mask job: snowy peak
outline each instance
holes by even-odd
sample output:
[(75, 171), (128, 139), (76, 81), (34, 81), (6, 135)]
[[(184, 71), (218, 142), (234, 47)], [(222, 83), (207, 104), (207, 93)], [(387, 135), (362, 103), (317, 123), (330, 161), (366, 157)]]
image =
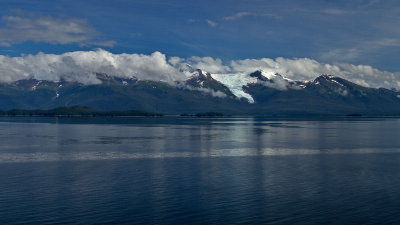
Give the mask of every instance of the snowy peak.
[(254, 103), (255, 101), (252, 95), (247, 92), (250, 88), (256, 86), (267, 87), (272, 89), (281, 90), (296, 89), (300, 89), (294, 81), (288, 79), (277, 73), (270, 71), (258, 70), (248, 74), (244, 73), (228, 74), (211, 74), (212, 77), (220, 82), (224, 85), (239, 99), (246, 99), (250, 103)]
[(190, 76), (188, 80), (193, 79), (204, 80), (208, 79), (212, 79), (211, 74), (202, 70), (198, 69), (196, 70), (194, 70), (193, 74)]
[[(296, 82), (284, 77), (278, 73), (262, 71), (263, 70), (259, 70), (249, 74), (249, 76), (257, 79), (256, 83), (262, 85), (275, 89), (280, 90), (295, 89), (299, 89), (298, 82)], [(250, 83), (246, 85), (252, 85), (252, 83)]]
[(347, 81), (341, 78), (331, 75), (322, 75), (318, 77), (313, 81), (314, 84), (319, 85), (332, 85), (344, 87), (348, 86), (350, 82)]
[(342, 78), (331, 75), (321, 75), (311, 82), (311, 86), (310, 87), (318, 89), (319, 91), (329, 95), (334, 95), (345, 96), (350, 97), (350, 96), (354, 97), (358, 97), (362, 98), (368, 95), (367, 94), (372, 92), (367, 88), (356, 84)]
[(206, 72), (199, 69), (198, 69), (194, 71), (194, 72), (185, 83), (193, 87), (199, 87), (197, 88), (204, 87), (205, 87), (206, 84), (210, 82), (218, 82), (211, 77), (211, 74)]
[(226, 95), (227, 96), (234, 97), (234, 95), (228, 87), (219, 81), (213, 78), (211, 74), (202, 70), (198, 69), (185, 82), (186, 85), (194, 88), (203, 89), (207, 89), (211, 90), (215, 92), (220, 92)]
[(187, 80), (171, 84), (160, 81), (149, 81), (143, 80), (130, 85), (134, 78), (119, 78), (105, 74), (97, 74), (98, 84), (86, 85), (79, 83), (62, 80), (58, 81), (50, 81), (30, 79), (9, 83), (0, 84), (2, 107), (8, 109), (21, 107), (38, 108), (45, 108), (62, 105), (87, 105), (95, 108), (112, 109), (118, 108), (171, 113), (216, 111), (237, 113), (280, 114), (284, 115), (310, 113), (336, 113), (342, 115), (350, 113), (391, 113), (395, 115), (400, 115), (400, 92), (386, 89), (377, 89), (364, 87), (341, 78), (330, 75), (323, 75), (311, 81), (293, 81), (271, 71), (255, 71), (251, 73), (241, 73), (211, 74), (201, 70), (194, 70)]
[(264, 76), (262, 71), (260, 70), (258, 70), (248, 75), (251, 77), (257, 78), (257, 80), (264, 81), (268, 81), (269, 79), (265, 76)]
[(285, 80), (290, 81), (290, 80), (277, 73), (271, 72), (267, 72), (262, 70), (258, 70), (254, 72), (249, 74), (250, 77), (258, 78), (256, 79), (262, 81), (267, 81), (274, 82), (274, 80)]

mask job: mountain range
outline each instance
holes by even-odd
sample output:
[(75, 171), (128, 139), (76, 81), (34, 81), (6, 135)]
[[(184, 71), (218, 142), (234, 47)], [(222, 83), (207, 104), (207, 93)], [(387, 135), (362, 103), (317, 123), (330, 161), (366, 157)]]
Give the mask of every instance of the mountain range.
[(362, 86), (332, 75), (322, 75), (310, 81), (293, 81), (279, 74), (269, 73), (259, 70), (248, 74), (244, 74), (239, 78), (232, 79), (232, 77), (208, 73), (201, 70), (193, 70), (192, 75), (183, 81), (177, 81), (173, 84), (162, 81), (140, 80), (134, 77), (128, 78), (122, 78), (102, 73), (96, 73), (97, 80), (101, 80), (101, 84), (86, 85), (79, 83), (62, 80), (57, 82), (33, 79), (21, 80), (11, 83), (0, 83), (0, 109), (4, 110), (17, 109), (48, 109), (63, 106), (81, 105), (100, 110), (139, 110), (151, 112), (171, 114), (213, 112), (236, 114), (283, 115), (305, 114), (316, 115), (400, 115), (400, 95), (399, 91), (382, 88), (370, 88)]

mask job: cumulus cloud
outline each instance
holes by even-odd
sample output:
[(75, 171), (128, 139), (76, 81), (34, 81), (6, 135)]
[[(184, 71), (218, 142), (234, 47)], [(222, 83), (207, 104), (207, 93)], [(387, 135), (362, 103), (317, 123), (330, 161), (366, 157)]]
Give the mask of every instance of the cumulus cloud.
[(182, 61), (186, 63), (191, 65), (193, 68), (197, 69), (201, 69), (206, 71), (210, 73), (226, 73), (230, 71), (230, 67), (226, 65), (223, 65), (223, 63), (221, 59), (215, 59), (211, 57), (200, 57), (194, 56)]
[(62, 79), (79, 82), (85, 84), (93, 84), (101, 82), (96, 77), (96, 73), (104, 73), (114, 76), (124, 78), (136, 77), (142, 80), (160, 80), (171, 83), (184, 80), (190, 76), (193, 69), (201, 69), (212, 74), (223, 74), (224, 83), (246, 81), (248, 74), (261, 69), (266, 74), (273, 74), (277, 73), (292, 80), (312, 80), (322, 74), (330, 74), (342, 77), (358, 84), (369, 87), (380, 87), (400, 89), (400, 73), (379, 70), (368, 65), (356, 65), (344, 63), (325, 64), (309, 58), (299, 58), (289, 59), (280, 57), (275, 59), (268, 58), (235, 60), (225, 63), (221, 59), (209, 57), (200, 57), (194, 56), (189, 58), (171, 57), (167, 59), (166, 55), (159, 52), (155, 52), (149, 55), (143, 54), (115, 54), (99, 49), (95, 51), (86, 51), (68, 52), (61, 55), (40, 53), (35, 55), (29, 55), (18, 57), (11, 57), (0, 55), (0, 82), (11, 82), (22, 79), (33, 78), (44, 80), (57, 81)]
[(2, 20), (6, 25), (0, 29), (0, 45), (5, 46), (10, 46), (17, 43), (21, 43), (27, 41), (41, 42), (55, 44), (68, 44), (75, 43), (81, 45), (91, 45), (111, 47), (116, 43), (110, 40), (100, 40), (100, 33), (96, 29), (89, 25), (87, 21), (83, 19), (71, 18), (66, 19), (62, 18), (57, 18), (46, 16), (41, 16), (30, 15), (28, 16), (3, 16)]
[(107, 51), (99, 49), (95, 51), (84, 51), (70, 52), (59, 55), (40, 53), (36, 55), (29, 55), (21, 57), (14, 57), (0, 56), (0, 82), (10, 82), (22, 79), (33, 78), (44, 80), (57, 81), (62, 79), (79, 82), (85, 84), (93, 84), (101, 82), (96, 77), (95, 73), (105, 73), (114, 76), (125, 78), (135, 77), (145, 80), (162, 80), (167, 82), (171, 82), (184, 79), (185, 75), (180, 72), (174, 67), (168, 63), (165, 55), (159, 52), (155, 52), (151, 55), (135, 54), (113, 54)]

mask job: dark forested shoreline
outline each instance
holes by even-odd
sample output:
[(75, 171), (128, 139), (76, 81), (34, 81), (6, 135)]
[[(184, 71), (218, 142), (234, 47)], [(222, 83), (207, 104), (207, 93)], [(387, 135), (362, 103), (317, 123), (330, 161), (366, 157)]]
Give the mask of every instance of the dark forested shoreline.
[(74, 106), (70, 107), (56, 107), (58, 108), (43, 110), (45, 109), (38, 109), (28, 110), (24, 109), (0, 110), (0, 116), (46, 116), (50, 117), (65, 116), (108, 116), (112, 117), (125, 116), (141, 116), (145, 117), (162, 116), (162, 114), (135, 110), (124, 110), (120, 111), (110, 110), (96, 110), (88, 107), (82, 106)]

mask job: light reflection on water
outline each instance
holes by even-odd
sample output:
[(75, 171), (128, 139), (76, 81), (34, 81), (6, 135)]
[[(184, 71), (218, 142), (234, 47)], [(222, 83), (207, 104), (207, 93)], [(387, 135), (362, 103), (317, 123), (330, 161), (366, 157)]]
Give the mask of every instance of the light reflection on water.
[(98, 152), (52, 153), (46, 152), (24, 153), (0, 153), (0, 163), (42, 162), (63, 161), (76, 161), (99, 160), (134, 159), (152, 159), (175, 158), (203, 158), (226, 157), (245, 157), (278, 156), (301, 155), (315, 155), (322, 154), (320, 155), (339, 154), (365, 154), (400, 153), (400, 148), (386, 149), (333, 149), (321, 150), (299, 149), (251, 149), (237, 148), (235, 149), (227, 149), (211, 150), (200, 152), (171, 152), (141, 153), (107, 152)]
[(124, 224), (400, 224), (400, 190), (400, 171), (398, 167), (400, 160), (400, 119), (362, 119), (301, 120), (240, 117), (212, 119), (168, 118), (0, 118), (0, 224), (103, 224), (107, 223)]
[(396, 131), (400, 129), (400, 120), (392, 119), (370, 120), (366, 119), (354, 120), (329, 120), (279, 121), (248, 117), (232, 118), (202, 119), (191, 119), (183, 118), (179, 120), (167, 118), (160, 123), (153, 123), (143, 124), (139, 118), (125, 124), (101, 123), (67, 123), (63, 123), (58, 120), (54, 121), (46, 121), (51, 118), (36, 118), (35, 122), (24, 122), (23, 118), (14, 118), (15, 121), (0, 121), (0, 163), (15, 162), (34, 162), (68, 160), (91, 160), (124, 159), (194, 157), (234, 157), (319, 154), (340, 154), (397, 152), (400, 144)]

